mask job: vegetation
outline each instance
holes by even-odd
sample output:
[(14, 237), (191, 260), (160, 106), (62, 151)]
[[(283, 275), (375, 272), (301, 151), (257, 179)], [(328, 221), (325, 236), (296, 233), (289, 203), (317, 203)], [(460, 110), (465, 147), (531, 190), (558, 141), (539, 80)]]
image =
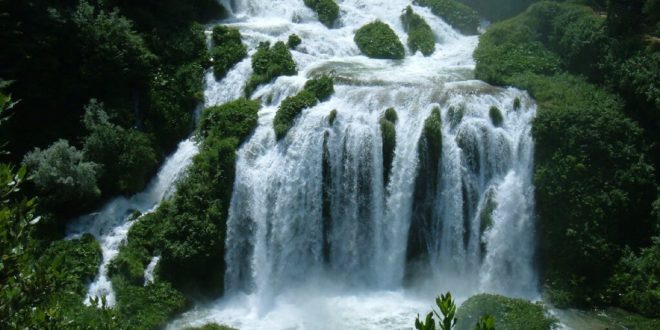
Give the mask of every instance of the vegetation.
[(420, 6), (424, 6), (430, 8), (432, 12), (461, 33), (470, 35), (477, 34), (480, 21), (478, 13), (474, 9), (453, 0), (414, 0), (413, 3)]
[(491, 315), (495, 320), (497, 329), (510, 330), (534, 330), (553, 329), (557, 322), (554, 318), (547, 316), (547, 312), (544, 306), (539, 303), (533, 303), (522, 299), (510, 298), (502, 296), (489, 294), (478, 294), (465, 301), (458, 310), (455, 315), (458, 320), (457, 329), (462, 330), (474, 329), (474, 324), (478, 322), (482, 315)]
[(412, 11), (412, 9), (409, 5), (405, 10), (401, 17), (401, 20), (405, 30), (408, 34), (408, 46), (413, 54), (418, 50), (420, 50), (424, 56), (430, 56), (435, 50), (435, 37), (430, 27), (422, 17)]
[(460, 2), (476, 10), (481, 16), (486, 18), (491, 21), (499, 21), (513, 16), (527, 9), (529, 5), (540, 0), (501, 0), (497, 1), (487, 0), (457, 0)]
[[(533, 5), (523, 14), (492, 26), (483, 36), (475, 53), (477, 78), (496, 84), (512, 85), (529, 91), (538, 103), (538, 112), (532, 130), (536, 141), (535, 180), (539, 229), (541, 270), (546, 295), (557, 306), (589, 306), (615, 304), (650, 315), (658, 315), (646, 307), (655, 298), (641, 293), (642, 288), (623, 285), (624, 281), (635, 281), (641, 268), (652, 267), (641, 256), (651, 252), (651, 236), (657, 235), (658, 219), (652, 215), (652, 205), (658, 196), (655, 173), (657, 162), (649, 157), (652, 149), (645, 136), (657, 141), (654, 120), (644, 121), (644, 128), (629, 118), (654, 118), (648, 109), (653, 109), (653, 97), (647, 97), (655, 84), (650, 82), (647, 68), (653, 65), (653, 57), (632, 33), (622, 38), (611, 26), (624, 17), (610, 16), (602, 17), (588, 7), (575, 4), (543, 1)], [(625, 68), (627, 63), (637, 60), (637, 56), (646, 59), (645, 64), (628, 73), (637, 83), (613, 76), (614, 68)], [(656, 273), (648, 271), (644, 280), (651, 288), (658, 282)], [(610, 1), (607, 8), (618, 8), (620, 1)], [(627, 245), (631, 252), (620, 253)], [(637, 297), (636, 306), (632, 305), (633, 296)], [(644, 23), (647, 18), (641, 17), (637, 20)], [(571, 241), (570, 247), (560, 242)]]
[(354, 40), (361, 52), (367, 56), (372, 58), (383, 59), (403, 59), (405, 55), (405, 50), (398, 37), (391, 28), (387, 24), (380, 21), (375, 21), (365, 25), (356, 31)]
[(501, 125), (503, 121), (503, 116), (500, 110), (496, 106), (492, 106), (489, 110), (489, 116), (493, 125), (497, 127), (501, 126)]
[(334, 91), (332, 78), (328, 76), (323, 76), (319, 78), (307, 81), (303, 90), (295, 96), (287, 97), (280, 105), (273, 121), (273, 125), (277, 140), (284, 138), (291, 127), (293, 127), (294, 121), (303, 109), (309, 108), (314, 106), (320, 101), (326, 100)]
[[(458, 319), (457, 314), (457, 307), (453, 300), (451, 293), (447, 292), (447, 293), (436, 298), (436, 305), (440, 311), (441, 315), (437, 311), (433, 310), (426, 317), (424, 321), (420, 320), (418, 314), (415, 322), (415, 328), (418, 330), (450, 330), (456, 328)], [(490, 315), (486, 314), (477, 320), (476, 325), (476, 330), (495, 330), (495, 318)], [(437, 328), (434, 319), (434, 315), (439, 318)], [(459, 324), (467, 324), (467, 322), (460, 322)]]
[(328, 121), (329, 125), (333, 125), (336, 119), (337, 115), (337, 110), (335, 109), (333, 109), (328, 116)]
[(318, 15), (319, 21), (329, 28), (332, 28), (335, 22), (339, 15), (339, 6), (332, 0), (304, 0), (304, 4), (308, 7), (315, 11)]
[(211, 52), (213, 60), (213, 67), (215, 76), (218, 80), (223, 78), (229, 70), (229, 69), (242, 60), (247, 56), (247, 47), (242, 43), (239, 29), (226, 27), (226, 26), (219, 25), (214, 27), (212, 36), (213, 44)]
[(288, 38), (287, 45), (290, 49), (294, 49), (299, 45), (300, 45), (302, 41), (300, 37), (299, 36), (295, 34), (291, 34)]
[(252, 63), (253, 73), (245, 88), (245, 95), (249, 97), (260, 84), (267, 83), (282, 75), (295, 75), (297, 71), (296, 65), (287, 46), (282, 42), (277, 42), (272, 48), (268, 42), (264, 42), (259, 44), (257, 51), (252, 58)]
[(395, 109), (388, 107), (380, 121), (380, 126), (382, 141), (383, 165), (384, 185), (387, 186), (389, 181), (389, 177), (392, 167), (396, 142), (396, 131), (395, 127), (398, 117)]

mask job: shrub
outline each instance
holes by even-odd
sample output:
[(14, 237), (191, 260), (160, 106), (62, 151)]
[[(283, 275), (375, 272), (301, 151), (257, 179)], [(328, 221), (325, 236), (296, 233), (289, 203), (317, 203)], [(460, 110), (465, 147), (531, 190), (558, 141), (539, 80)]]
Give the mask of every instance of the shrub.
[(660, 317), (660, 276), (660, 237), (654, 237), (652, 245), (635, 253), (628, 249), (616, 266), (614, 275), (610, 280), (608, 291), (614, 302), (623, 307), (629, 310), (638, 312), (649, 317)]
[(300, 37), (299, 36), (295, 34), (291, 34), (288, 38), (287, 45), (290, 49), (293, 49), (300, 45), (302, 41)]
[(496, 106), (492, 106), (489, 110), (489, 116), (493, 125), (497, 127), (501, 126), (501, 125), (503, 121), (503, 116), (500, 110)]
[(245, 140), (257, 124), (257, 113), (260, 107), (259, 101), (253, 101), (244, 99), (240, 99), (220, 106), (216, 106), (205, 109), (201, 118), (198, 130), (202, 136), (231, 136), (239, 138), (241, 142)]
[(497, 329), (510, 330), (518, 329), (523, 330), (534, 330), (553, 329), (556, 325), (558, 321), (555, 319), (547, 316), (546, 308), (540, 303), (533, 303), (526, 300), (506, 297), (497, 295), (487, 294), (479, 294), (471, 297), (462, 304), (455, 315), (458, 320), (456, 329), (460, 330), (467, 329), (472, 330), (481, 316), (485, 314), (492, 315), (496, 321)]
[(316, 79), (308, 80), (305, 85), (303, 91), (294, 96), (288, 97), (282, 102), (273, 120), (273, 124), (276, 136), (278, 140), (284, 137), (293, 125), (293, 122), (303, 109), (313, 107), (320, 101), (326, 100), (334, 91), (332, 78), (328, 76), (323, 76)]
[(65, 211), (69, 208), (77, 209), (96, 200), (100, 195), (100, 191), (97, 185), (100, 167), (96, 162), (85, 161), (83, 153), (72, 146), (65, 140), (59, 140), (44, 150), (37, 148), (26, 155), (23, 162), (31, 171), (31, 180), (34, 184), (46, 207)]
[(211, 51), (213, 58), (214, 73), (217, 80), (222, 79), (226, 74), (230, 68), (247, 56), (247, 47), (241, 42), (241, 35), (238, 29), (226, 27), (226, 26), (219, 25), (213, 28), (213, 34), (212, 38), (213, 42), (213, 47)]
[(313, 93), (307, 90), (304, 90), (294, 96), (288, 97), (284, 100), (282, 102), (274, 118), (273, 123), (276, 136), (278, 140), (282, 139), (293, 125), (293, 122), (298, 115), (303, 109), (315, 106), (318, 102), (317, 99)]
[(103, 165), (103, 171), (100, 179), (100, 183), (104, 193), (109, 194), (120, 193), (128, 195), (142, 190), (146, 184), (148, 178), (157, 167), (157, 158), (149, 140), (145, 134), (136, 130), (123, 128), (112, 124), (95, 126), (84, 142), (85, 159)]
[(329, 76), (325, 75), (318, 78), (313, 79), (309, 80), (305, 83), (304, 89), (310, 92), (315, 95), (318, 100), (322, 102), (327, 100), (334, 92), (334, 86), (332, 78)]
[(405, 55), (405, 50), (399, 39), (392, 29), (387, 24), (380, 21), (375, 21), (365, 25), (356, 31), (354, 40), (360, 50), (368, 57), (380, 59), (403, 59)]
[(117, 303), (116, 308), (120, 316), (125, 327), (129, 329), (155, 329), (162, 326), (175, 315), (185, 310), (187, 306), (187, 302), (185, 298), (167, 282), (158, 282), (146, 285), (135, 285), (125, 282), (120, 278), (115, 277), (112, 282), (117, 296)]
[(401, 20), (405, 30), (408, 34), (408, 46), (413, 54), (418, 50), (420, 50), (424, 56), (430, 56), (435, 50), (435, 37), (430, 27), (422, 17), (413, 12), (412, 8), (408, 6), (401, 17)]
[(251, 95), (258, 85), (269, 82), (281, 75), (295, 75), (297, 71), (296, 65), (287, 46), (282, 42), (277, 42), (272, 48), (268, 42), (264, 42), (259, 45), (256, 52), (252, 58), (252, 67), (254, 72), (247, 84), (245, 90), (247, 96)]
[(429, 7), (434, 14), (442, 19), (447, 23), (464, 34), (477, 34), (480, 22), (478, 12), (467, 6), (452, 0), (414, 0), (413, 3), (420, 6)]
[(332, 0), (304, 0), (304, 4), (316, 12), (320, 21), (330, 29), (339, 15), (339, 6)]

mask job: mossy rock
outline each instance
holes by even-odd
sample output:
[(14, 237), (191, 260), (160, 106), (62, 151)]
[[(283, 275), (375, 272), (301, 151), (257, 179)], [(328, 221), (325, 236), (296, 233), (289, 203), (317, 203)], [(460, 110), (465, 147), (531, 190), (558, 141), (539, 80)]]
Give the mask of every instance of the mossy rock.
[(268, 42), (260, 43), (255, 54), (252, 56), (252, 62), (253, 74), (246, 85), (245, 90), (246, 97), (251, 95), (258, 86), (262, 84), (267, 83), (282, 75), (289, 76), (297, 74), (297, 69), (296, 64), (287, 45), (280, 41), (271, 46)]
[(456, 316), (458, 320), (456, 330), (470, 330), (474, 329), (475, 325), (483, 315), (492, 315), (495, 319), (495, 325), (498, 330), (549, 330), (554, 328), (558, 321), (547, 315), (545, 306), (539, 303), (535, 303), (522, 299), (510, 298), (498, 295), (486, 294), (479, 294), (471, 297), (460, 306), (457, 311)]
[(453, 129), (458, 126), (461, 122), (464, 116), (465, 112), (465, 105), (462, 105), (457, 108), (453, 106), (450, 106), (447, 112), (447, 118), (449, 122), (452, 129)]
[(493, 213), (497, 205), (494, 199), (494, 190), (490, 189), (486, 194), (484, 204), (479, 215), (480, 225), (480, 236), (480, 245), (482, 257), (485, 255), (487, 246), (484, 240), (484, 236), (485, 232), (491, 228), (493, 224)]
[(337, 110), (335, 109), (333, 109), (330, 113), (327, 118), (328, 122), (328, 124), (332, 126), (334, 123), (336, 119), (337, 115)]
[(293, 49), (300, 45), (302, 41), (300, 37), (299, 36), (295, 34), (291, 34), (288, 38), (287, 45), (290, 49)]
[(213, 46), (211, 50), (211, 54), (213, 59), (213, 68), (216, 79), (222, 79), (231, 68), (237, 63), (244, 59), (247, 55), (247, 47), (242, 44), (239, 30), (235, 28), (231, 28), (220, 25), (215, 27), (214, 27), (212, 36)]
[(479, 14), (473, 9), (468, 6), (453, 0), (414, 0), (413, 3), (420, 6), (430, 7), (432, 13), (441, 18), (448, 24), (459, 31), (464, 34), (473, 35), (478, 33), (478, 29), (480, 22)]
[(398, 118), (396, 111), (392, 108), (388, 108), (380, 121), (380, 126), (382, 141), (383, 165), (383, 177), (385, 186), (387, 186), (393, 162), (396, 143), (396, 131), (395, 124)]
[(492, 106), (489, 111), (489, 116), (494, 126), (499, 127), (502, 125), (504, 119), (502, 113), (497, 106)]
[(237, 329), (215, 323), (210, 323), (199, 327), (189, 327), (183, 329), (185, 330), (237, 330)]
[(401, 42), (398, 37), (391, 28), (387, 24), (380, 21), (375, 21), (365, 25), (358, 30), (355, 35), (354, 40), (362, 53), (369, 57), (379, 59), (403, 59), (405, 56), (405, 50)]
[(304, 0), (304, 4), (311, 9), (317, 13), (320, 22), (329, 28), (331, 28), (334, 24), (339, 15), (339, 6), (332, 0)]
[(316, 97), (311, 91), (304, 90), (294, 96), (288, 97), (281, 103), (273, 121), (273, 124), (277, 140), (282, 139), (293, 125), (294, 120), (303, 109), (315, 106), (318, 102)]
[(430, 56), (435, 50), (435, 37), (430, 27), (424, 19), (419, 15), (413, 12), (412, 8), (408, 6), (401, 17), (401, 19), (404, 29), (408, 34), (408, 46), (413, 54), (418, 50), (421, 51), (424, 56)]
[(424, 136), (427, 140), (429, 156), (432, 158), (430, 159), (438, 160), (440, 159), (442, 144), (442, 121), (440, 111), (440, 109), (436, 107), (432, 111), (430, 116), (425, 120), (423, 132)]
[(515, 110), (519, 110), (521, 107), (521, 101), (519, 97), (516, 97), (513, 102), (513, 109)]

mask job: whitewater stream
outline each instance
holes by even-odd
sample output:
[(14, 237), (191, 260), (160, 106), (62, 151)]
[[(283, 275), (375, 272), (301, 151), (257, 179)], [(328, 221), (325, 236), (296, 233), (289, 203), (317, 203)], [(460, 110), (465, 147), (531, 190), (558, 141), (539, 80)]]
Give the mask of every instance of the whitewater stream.
[[(245, 329), (411, 329), (417, 313), (428, 313), (434, 297), (450, 289), (459, 302), (478, 292), (489, 292), (530, 299), (539, 299), (534, 262), (533, 146), (530, 127), (537, 107), (524, 91), (494, 87), (473, 78), (474, 62), (472, 55), (479, 37), (461, 35), (424, 7), (412, 6), (430, 25), (436, 37), (436, 52), (428, 57), (408, 51), (404, 60), (374, 60), (362, 55), (352, 39), (357, 28), (377, 19), (389, 24), (404, 44), (408, 41), (399, 17), (410, 0), (339, 0), (340, 16), (333, 29), (325, 28), (302, 0), (222, 0), (232, 16), (221, 23), (240, 29), (251, 56), (261, 41), (284, 41), (295, 32), (303, 41), (292, 53), (299, 72), (259, 87), (251, 97), (262, 99), (258, 128), (238, 152), (237, 172), (229, 214), (226, 247), (225, 296), (215, 302), (197, 306), (169, 324), (174, 329), (214, 322)], [(133, 210), (148, 212), (170, 193), (197, 150), (194, 142), (184, 141), (166, 163), (148, 190), (129, 199), (116, 199), (99, 212), (78, 219), (70, 228), (71, 237), (91, 231), (102, 244), (104, 260), (95, 283), (90, 286), (88, 298), (104, 294), (112, 299), (112, 289), (107, 276), (107, 264), (115, 256), (133, 221), (128, 221)], [(330, 99), (303, 111), (286, 137), (277, 142), (271, 124), (281, 100), (300, 91), (307, 80), (325, 73), (334, 76), (335, 92)], [(239, 97), (252, 71), (250, 57), (236, 65), (221, 82), (208, 73), (206, 77), (205, 106), (221, 104)], [(437, 164), (426, 149), (420, 147), (424, 124), (436, 107), (442, 116), (442, 139)], [(391, 169), (385, 168), (380, 121), (388, 107), (397, 112), (395, 149)], [(492, 105), (501, 110), (503, 121), (497, 127), (488, 115)], [(327, 117), (336, 109), (337, 117), (331, 125)], [(522, 106), (513, 108), (516, 97)], [(148, 271), (146, 281), (153, 279)]]

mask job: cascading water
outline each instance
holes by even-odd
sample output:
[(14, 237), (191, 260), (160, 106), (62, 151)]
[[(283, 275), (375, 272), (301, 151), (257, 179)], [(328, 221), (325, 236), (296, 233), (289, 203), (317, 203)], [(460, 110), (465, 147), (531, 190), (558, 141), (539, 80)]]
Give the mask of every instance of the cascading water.
[[(492, 292), (537, 299), (536, 278), (532, 263), (534, 247), (531, 122), (537, 109), (526, 93), (517, 90), (497, 88), (472, 79), (474, 64), (472, 54), (479, 38), (462, 36), (424, 7), (412, 6), (429, 24), (437, 37), (436, 52), (430, 57), (409, 53), (402, 61), (376, 60), (362, 56), (353, 41), (355, 30), (376, 18), (390, 25), (405, 45), (407, 38), (399, 18), (409, 0), (337, 0), (341, 10), (336, 28), (328, 30), (300, 0), (237, 0), (227, 3), (234, 15), (226, 24), (239, 28), (247, 45), (253, 51), (259, 42), (285, 40), (293, 32), (304, 40), (292, 53), (300, 71), (297, 76), (283, 77), (258, 89), (252, 97), (264, 100), (258, 127), (252, 137), (239, 150), (236, 178), (228, 222), (225, 285), (227, 296), (211, 306), (199, 306), (171, 324), (171, 328), (217, 322), (245, 329), (335, 329), (410, 328), (417, 312), (427, 312), (434, 296), (449, 289), (462, 300), (477, 292)], [(277, 142), (271, 123), (281, 100), (300, 91), (307, 79), (323, 73), (334, 75), (335, 92), (329, 100), (303, 112), (285, 138)], [(388, 108), (397, 110), (395, 149), (391, 169), (383, 165), (383, 140), (379, 122)], [(209, 90), (221, 95), (225, 80), (250, 75), (250, 61), (239, 63), (222, 82), (209, 84)], [(431, 142), (424, 125), (437, 107), (442, 121), (439, 145)], [(502, 123), (492, 121), (489, 111), (493, 105), (501, 111)], [(336, 109), (337, 117), (331, 124), (327, 116)], [(522, 107), (514, 108), (514, 98), (520, 98)]]

